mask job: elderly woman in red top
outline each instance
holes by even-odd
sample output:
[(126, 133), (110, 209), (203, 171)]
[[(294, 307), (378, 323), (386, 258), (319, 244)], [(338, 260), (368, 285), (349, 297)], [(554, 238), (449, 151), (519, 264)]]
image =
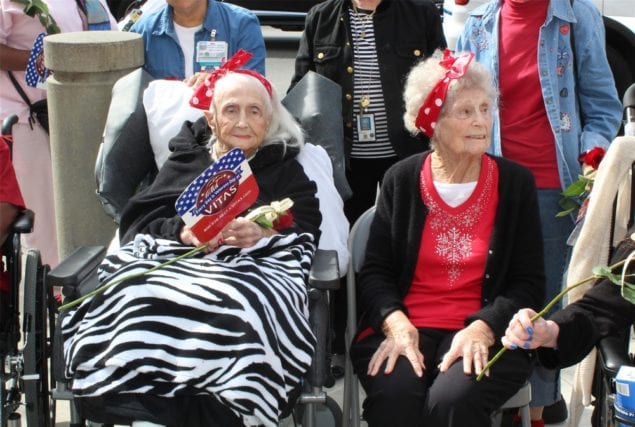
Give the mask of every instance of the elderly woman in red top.
[(423, 132), (430, 137), (432, 150), (400, 161), (387, 172), (381, 190), (367, 246), (365, 263), (359, 277), (361, 324), (351, 352), (354, 365), (367, 394), (363, 413), (370, 426), (490, 426), (490, 414), (518, 390), (527, 379), (531, 368), (530, 356), (524, 352), (507, 352), (482, 381), (475, 381), (491, 354), (496, 352), (509, 320), (520, 306), (540, 306), (544, 293), (543, 256), (535, 184), (529, 171), (507, 160), (485, 154), (490, 144), (491, 114), (496, 95), (488, 72), (467, 53), (454, 58), (447, 50), (441, 60), (438, 55), (420, 63), (409, 74), (404, 94), (406, 127), (413, 133)]

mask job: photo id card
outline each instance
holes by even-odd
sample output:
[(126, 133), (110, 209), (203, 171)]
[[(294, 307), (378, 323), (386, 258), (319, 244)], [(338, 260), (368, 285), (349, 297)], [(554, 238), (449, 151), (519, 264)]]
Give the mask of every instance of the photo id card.
[(196, 61), (202, 67), (210, 69), (218, 67), (227, 60), (228, 50), (228, 44), (224, 41), (202, 41), (197, 43), (196, 48)]
[(361, 142), (372, 142), (376, 140), (376, 134), (374, 118), (374, 114), (357, 114), (357, 120), (358, 140)]

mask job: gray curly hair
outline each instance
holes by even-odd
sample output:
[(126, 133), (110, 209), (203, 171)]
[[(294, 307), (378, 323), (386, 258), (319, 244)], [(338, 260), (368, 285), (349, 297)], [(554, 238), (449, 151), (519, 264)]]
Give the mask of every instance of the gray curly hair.
[[(422, 131), (416, 127), (415, 122), (421, 106), (438, 81), (444, 77), (447, 69), (439, 64), (443, 55), (441, 50), (437, 50), (433, 55), (421, 61), (412, 68), (407, 77), (403, 95), (405, 105), (404, 122), (406, 129), (415, 136)], [(451, 82), (446, 99), (440, 113), (440, 119), (445, 113), (445, 106), (453, 103), (458, 93), (466, 89), (480, 89), (490, 97), (493, 108), (496, 108), (497, 93), (490, 74), (483, 65), (473, 59), (464, 76)], [(433, 146), (438, 129), (430, 140)]]

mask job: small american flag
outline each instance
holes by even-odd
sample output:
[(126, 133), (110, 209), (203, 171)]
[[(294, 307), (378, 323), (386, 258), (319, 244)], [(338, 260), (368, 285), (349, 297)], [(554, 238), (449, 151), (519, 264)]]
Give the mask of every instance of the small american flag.
[(38, 70), (37, 62), (39, 57), (43, 54), (43, 39), (46, 34), (41, 32), (37, 37), (29, 56), (26, 69), (25, 78), (27, 85), (31, 87), (37, 87), (45, 81), (49, 73), (45, 67), (42, 75)]
[(206, 242), (210, 240), (220, 232), (222, 228), (239, 214), (251, 207), (258, 197), (259, 189), (256, 181), (241, 149), (235, 148), (224, 155), (208, 168), (186, 187), (175, 203), (177, 213), (182, 217), (186, 225), (190, 226), (199, 240)]

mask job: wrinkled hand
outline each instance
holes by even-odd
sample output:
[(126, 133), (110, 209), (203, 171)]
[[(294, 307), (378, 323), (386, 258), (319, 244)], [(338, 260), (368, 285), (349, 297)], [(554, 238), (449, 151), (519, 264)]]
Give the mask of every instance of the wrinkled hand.
[(423, 355), (419, 349), (419, 336), (418, 331), (402, 311), (395, 311), (388, 316), (384, 322), (383, 328), (386, 338), (382, 342), (371, 358), (367, 371), (369, 375), (374, 376), (379, 372), (382, 364), (386, 361), (385, 374), (390, 374), (393, 370), (397, 359), (401, 356), (405, 356), (411, 364), (417, 376), (421, 377), (425, 368)]
[(534, 310), (526, 308), (521, 310), (513, 316), (509, 324), (501, 341), (504, 346), (509, 349), (523, 348), (524, 349), (534, 349), (540, 347), (556, 347), (559, 333), (559, 326), (555, 322), (541, 318), (536, 319), (532, 324), (531, 318), (537, 314)]
[(488, 362), (489, 349), (495, 342), (494, 334), (490, 327), (482, 320), (476, 320), (455, 335), (453, 339), (449, 350), (444, 356), (439, 367), (440, 372), (446, 372), (455, 361), (459, 358), (463, 358), (463, 370), (466, 375), (474, 374), (479, 375)]
[(233, 220), (228, 224), (225, 227), (220, 234), (222, 243), (242, 248), (250, 247), (256, 244), (261, 239), (265, 237), (269, 237), (277, 233), (275, 230), (263, 228), (254, 222), (245, 218), (240, 217)]
[(195, 90), (204, 82), (207, 77), (208, 77), (209, 73), (204, 71), (200, 71), (195, 73), (190, 77), (184, 79), (184, 82), (188, 85), (186, 86), (190, 86)]
[(220, 233), (208, 242), (204, 242), (201, 241), (195, 236), (190, 227), (184, 226), (181, 231), (180, 236), (181, 242), (187, 245), (198, 246), (208, 243), (208, 248), (204, 251), (208, 253), (225, 244), (245, 248), (253, 246), (256, 242), (262, 238), (271, 236), (276, 233), (275, 230), (269, 230), (262, 227), (254, 222), (244, 218), (236, 218), (226, 225)]
[(203, 251), (208, 253), (220, 246), (221, 242), (221, 238), (220, 234), (218, 235), (208, 242), (202, 242), (196, 237), (189, 226), (184, 226), (180, 233), (180, 239), (183, 244), (198, 247), (206, 243), (208, 243), (208, 247)]

